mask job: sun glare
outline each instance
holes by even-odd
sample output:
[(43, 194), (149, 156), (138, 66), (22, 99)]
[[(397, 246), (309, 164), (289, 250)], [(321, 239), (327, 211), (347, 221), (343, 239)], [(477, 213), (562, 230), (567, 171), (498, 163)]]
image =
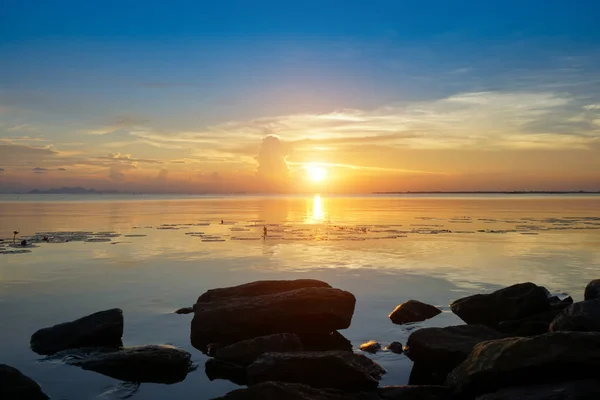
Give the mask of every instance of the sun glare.
[(309, 165), (305, 167), (305, 168), (308, 179), (314, 182), (319, 182), (323, 181), (326, 177), (327, 175), (327, 171), (325, 168), (318, 166), (313, 165)]

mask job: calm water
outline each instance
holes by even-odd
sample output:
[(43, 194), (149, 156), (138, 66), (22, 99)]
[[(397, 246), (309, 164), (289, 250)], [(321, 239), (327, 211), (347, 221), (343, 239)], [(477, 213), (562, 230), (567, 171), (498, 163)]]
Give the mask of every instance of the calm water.
[[(411, 328), (459, 323), (447, 306), (453, 299), (522, 281), (534, 281), (557, 293), (568, 292), (577, 300), (583, 297), (583, 288), (589, 280), (600, 277), (600, 196), (480, 196), (264, 197), (193, 197), (185, 198), (137, 196), (4, 196), (0, 196), (0, 252), (12, 252), (12, 230), (19, 230), (22, 238), (42, 231), (57, 243), (42, 243), (24, 254), (0, 254), (0, 361), (14, 366), (40, 383), (53, 399), (110, 399), (130, 396), (134, 399), (206, 399), (224, 394), (237, 386), (224, 380), (208, 381), (203, 367), (206, 357), (189, 345), (189, 315), (172, 314), (175, 309), (193, 304), (196, 298), (207, 289), (262, 279), (317, 278), (357, 295), (357, 307), (351, 328), (342, 332), (356, 346), (372, 338), (385, 344), (395, 340), (405, 343)], [(125, 316), (124, 343), (130, 345), (169, 343), (189, 350), (200, 367), (184, 381), (174, 385), (143, 384), (136, 390), (113, 379), (56, 362), (41, 362), (41, 357), (28, 350), (29, 338), (37, 329), (113, 307), (123, 308)], [(446, 311), (432, 320), (410, 327), (395, 326), (386, 316), (397, 304), (412, 298), (440, 306)], [(384, 352), (371, 356), (389, 370), (381, 384), (406, 384), (411, 365), (405, 356)], [(268, 240), (260, 240), (264, 223), (269, 228)], [(74, 230), (88, 233), (68, 234)]]

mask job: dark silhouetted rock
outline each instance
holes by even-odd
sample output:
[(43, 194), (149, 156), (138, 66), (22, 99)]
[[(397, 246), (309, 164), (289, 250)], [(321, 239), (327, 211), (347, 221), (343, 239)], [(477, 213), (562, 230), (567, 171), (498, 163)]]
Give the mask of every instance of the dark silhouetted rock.
[(395, 341), (394, 341), (387, 346), (387, 350), (397, 354), (402, 354), (403, 352), (403, 347), (402, 343)]
[(551, 322), (566, 308), (573, 303), (573, 299), (569, 296), (562, 300), (555, 296), (549, 298), (550, 304), (550, 310), (545, 312), (526, 317), (518, 320), (503, 321), (498, 324), (498, 330), (511, 336), (533, 336), (548, 333)]
[(552, 383), (577, 379), (597, 378), (597, 374), (600, 367), (600, 333), (592, 332), (555, 332), (528, 338), (508, 338), (480, 343), (473, 349), (468, 358), (449, 374), (446, 383), (456, 391), (461, 397), (472, 397), (512, 386)]
[(409, 385), (405, 386), (387, 386), (378, 389), (378, 394), (382, 400), (445, 400), (451, 398), (451, 392), (450, 388), (444, 386), (430, 385), (418, 386)]
[(185, 308), (181, 308), (175, 311), (176, 314), (189, 314), (194, 312), (194, 311), (193, 307), (183, 307)]
[(39, 330), (32, 335), (30, 343), (31, 349), (38, 354), (50, 355), (63, 350), (77, 348), (88, 347), (107, 346), (118, 347), (122, 346), (123, 324), (123, 313), (121, 309), (112, 309), (92, 314), (74, 321), (60, 324)]
[(561, 331), (600, 332), (600, 299), (594, 299), (585, 301), (574, 303), (562, 311), (552, 322), (550, 326), (550, 331), (554, 332)]
[(194, 346), (204, 351), (207, 344), (219, 342), (223, 344), (231, 344), (245, 339), (277, 333), (289, 332), (293, 333), (310, 332), (320, 332), (327, 333), (335, 330), (349, 328), (357, 299), (351, 293), (337, 289), (318, 287), (313, 287), (251, 297), (225, 299), (206, 303), (198, 303), (194, 306), (195, 314), (191, 324), (191, 339)]
[(242, 365), (248, 365), (255, 361), (261, 355), (268, 352), (290, 352), (303, 350), (303, 346), (298, 335), (291, 333), (279, 333), (255, 338), (235, 343), (229, 346), (221, 348), (216, 351), (215, 358), (226, 361)]
[(454, 301), (451, 305), (452, 311), (464, 321), (468, 324), (481, 324), (495, 327), (502, 321), (515, 320), (520, 319), (550, 310), (550, 303), (548, 299), (548, 291), (544, 288), (531, 283), (521, 283), (502, 289), (496, 291), (490, 294), (479, 294), (470, 296)]
[(374, 354), (381, 350), (381, 344), (375, 341), (372, 340), (367, 342), (360, 345), (360, 350)]
[(43, 393), (39, 385), (32, 379), (24, 375), (18, 370), (5, 364), (0, 364), (0, 398), (3, 400), (45, 400), (50, 398), (44, 393)]
[(600, 279), (596, 279), (589, 282), (585, 289), (584, 296), (584, 300), (590, 300), (600, 298)]
[(389, 317), (394, 324), (403, 324), (423, 321), (431, 318), (441, 313), (441, 311), (437, 307), (414, 300), (410, 300), (397, 306), (389, 316)]
[(347, 391), (360, 391), (374, 389), (378, 386), (378, 382), (385, 371), (384, 369), (364, 355), (355, 354), (351, 352), (304, 352), (282, 353), (265, 353), (247, 368), (249, 385), (270, 381), (277, 381), (299, 383), (321, 388), (334, 388)]
[(309, 279), (299, 279), (297, 280), (273, 280), (257, 281), (231, 287), (212, 289), (207, 291), (198, 298), (197, 302), (200, 303), (224, 300), (235, 298), (260, 296), (268, 294), (272, 294), (305, 288), (317, 287), (326, 288), (332, 288), (329, 284), (321, 281)]
[(235, 390), (222, 397), (212, 399), (215, 400), (381, 400), (375, 392), (368, 393), (364, 392), (354, 393), (350, 393), (332, 389), (318, 389), (302, 384), (278, 382), (263, 382), (245, 389)]
[(223, 346), (219, 343), (211, 343), (206, 346), (206, 354), (211, 357), (215, 357), (217, 352), (220, 348), (224, 347), (226, 346)]
[(350, 341), (337, 331), (327, 333), (315, 332), (303, 332), (297, 333), (302, 343), (305, 350), (312, 351), (330, 351), (334, 350), (347, 351), (352, 351), (352, 345)]
[(600, 383), (596, 380), (584, 380), (580, 381), (563, 382), (545, 385), (520, 386), (503, 389), (496, 392), (482, 395), (477, 397), (476, 400), (595, 400), (600, 399)]
[(482, 325), (461, 325), (442, 328), (424, 328), (415, 331), (408, 337), (406, 355), (415, 362), (415, 366), (419, 365), (413, 376), (412, 372), (410, 384), (439, 384), (444, 382), (447, 374), (465, 359), (477, 344), (481, 342), (503, 338), (505, 335), (490, 328)]
[(246, 368), (243, 366), (222, 360), (210, 359), (205, 362), (205, 372), (210, 381), (217, 379), (221, 379), (228, 380), (239, 385), (247, 385), (247, 379)]
[(125, 348), (118, 351), (106, 353), (99, 353), (71, 363), (81, 367), (86, 370), (91, 370), (116, 379), (133, 382), (174, 383), (184, 380), (190, 370), (191, 364), (190, 360), (191, 356), (188, 352), (171, 346), (161, 345), (150, 345), (137, 347)]

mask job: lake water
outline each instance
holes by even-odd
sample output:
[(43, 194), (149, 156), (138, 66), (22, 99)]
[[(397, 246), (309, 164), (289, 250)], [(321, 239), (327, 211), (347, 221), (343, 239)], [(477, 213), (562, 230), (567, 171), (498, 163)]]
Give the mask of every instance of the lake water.
[[(576, 301), (582, 299), (584, 286), (592, 279), (600, 278), (600, 195), (557, 196), (492, 195), (470, 196), (398, 196), (330, 197), (319, 196), (227, 197), (0, 195), (0, 292), (0, 362), (10, 364), (36, 380), (53, 399), (115, 399), (130, 396), (134, 399), (207, 399), (224, 394), (237, 386), (225, 380), (209, 381), (204, 372), (206, 357), (189, 344), (189, 324), (192, 316), (172, 314), (179, 307), (192, 305), (200, 294), (211, 288), (229, 286), (261, 279), (316, 278), (356, 294), (357, 304), (351, 328), (341, 332), (357, 347), (363, 342), (373, 339), (385, 344), (397, 340), (404, 344), (411, 330), (424, 326), (442, 326), (460, 323), (447, 306), (454, 299), (528, 280), (547, 287), (551, 292), (571, 294)], [(38, 329), (113, 307), (123, 308), (125, 319), (125, 345), (172, 344), (190, 351), (199, 368), (175, 385), (142, 384), (138, 389), (102, 375), (57, 362), (47, 362), (29, 349), (30, 335)], [(397, 304), (413, 298), (439, 306), (445, 311), (431, 320), (411, 326), (392, 325), (387, 316)], [(389, 371), (380, 384), (406, 384), (412, 363), (403, 355), (382, 352), (372, 357)], [(39, 231), (55, 243), (39, 243), (27, 253), (12, 254), (13, 230), (20, 230), (19, 238), (34, 236)], [(261, 240), (263, 225), (267, 224), (267, 240)]]

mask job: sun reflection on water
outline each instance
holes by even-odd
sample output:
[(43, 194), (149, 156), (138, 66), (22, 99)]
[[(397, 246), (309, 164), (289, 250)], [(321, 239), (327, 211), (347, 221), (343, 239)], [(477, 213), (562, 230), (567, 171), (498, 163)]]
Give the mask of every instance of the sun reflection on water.
[[(308, 208), (306, 219), (306, 223), (319, 223), (324, 221), (326, 217), (326, 211), (323, 206), (323, 202), (320, 195), (317, 194), (313, 196), (312, 203), (312, 207), (310, 206), (306, 207)], [(307, 201), (310, 202), (310, 200)]]

